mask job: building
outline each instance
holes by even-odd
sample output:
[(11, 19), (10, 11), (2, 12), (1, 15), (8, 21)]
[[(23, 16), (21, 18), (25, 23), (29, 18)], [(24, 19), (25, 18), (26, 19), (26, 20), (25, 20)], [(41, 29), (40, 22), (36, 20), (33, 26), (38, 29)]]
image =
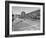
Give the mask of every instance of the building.
[(22, 10), (21, 15), (19, 15), (18, 14), (19, 18), (24, 19), (33, 19), (40, 20), (40, 10), (37, 10), (30, 13), (27, 13), (27, 14), (23, 11)]

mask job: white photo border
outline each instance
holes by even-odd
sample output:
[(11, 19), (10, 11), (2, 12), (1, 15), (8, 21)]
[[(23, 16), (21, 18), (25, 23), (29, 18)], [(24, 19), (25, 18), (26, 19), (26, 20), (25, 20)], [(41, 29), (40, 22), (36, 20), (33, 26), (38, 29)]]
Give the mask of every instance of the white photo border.
[[(10, 35), (14, 35), (15, 33), (15, 35), (20, 34), (28, 34), (39, 33), (43, 33), (43, 6), (41, 5), (31, 5), (30, 3), (30, 5), (18, 4), (11, 4), (10, 2), (9, 7), (9, 33)], [(16, 6), (25, 7), (40, 7), (40, 15), (41, 13), (40, 20), (40, 32), (39, 30), (35, 31), (12, 31), (12, 6)]]

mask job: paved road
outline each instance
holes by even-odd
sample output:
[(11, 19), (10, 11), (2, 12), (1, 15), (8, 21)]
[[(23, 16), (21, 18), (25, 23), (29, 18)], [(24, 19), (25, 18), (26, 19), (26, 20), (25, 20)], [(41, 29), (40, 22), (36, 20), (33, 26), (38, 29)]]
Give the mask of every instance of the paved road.
[[(13, 30), (15, 31), (19, 31), (30, 30), (39, 30), (40, 28), (40, 21), (38, 20), (39, 21), (34, 21), (26, 19), (27, 20), (20, 19), (17, 21), (15, 20), (13, 24)], [(18, 25), (17, 23), (18, 21)], [(20, 21), (21, 20), (23, 21)]]

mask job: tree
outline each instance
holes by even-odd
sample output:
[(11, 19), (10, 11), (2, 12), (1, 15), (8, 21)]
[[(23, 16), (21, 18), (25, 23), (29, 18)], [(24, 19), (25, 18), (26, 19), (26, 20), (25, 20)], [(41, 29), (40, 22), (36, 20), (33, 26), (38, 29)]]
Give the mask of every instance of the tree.
[(14, 14), (12, 14), (12, 23), (14, 20)]

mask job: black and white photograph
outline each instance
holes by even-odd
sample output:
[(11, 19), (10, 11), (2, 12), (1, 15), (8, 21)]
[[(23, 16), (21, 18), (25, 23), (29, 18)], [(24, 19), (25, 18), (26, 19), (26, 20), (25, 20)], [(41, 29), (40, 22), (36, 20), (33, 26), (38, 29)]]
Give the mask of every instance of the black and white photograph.
[(12, 35), (27, 34), (33, 34), (37, 33), (35, 34), (40, 33), (38, 34), (43, 33), (43, 5), (37, 5), (30, 3), (32, 4), (23, 4), (15, 3), (11, 2), (13, 3), (9, 3), (9, 34)]
[(40, 8), (38, 7), (18, 7), (20, 6), (16, 7), (18, 6), (13, 6), (12, 9), (12, 31), (29, 31), (34, 30), (34, 31), (36, 30), (40, 30)]

